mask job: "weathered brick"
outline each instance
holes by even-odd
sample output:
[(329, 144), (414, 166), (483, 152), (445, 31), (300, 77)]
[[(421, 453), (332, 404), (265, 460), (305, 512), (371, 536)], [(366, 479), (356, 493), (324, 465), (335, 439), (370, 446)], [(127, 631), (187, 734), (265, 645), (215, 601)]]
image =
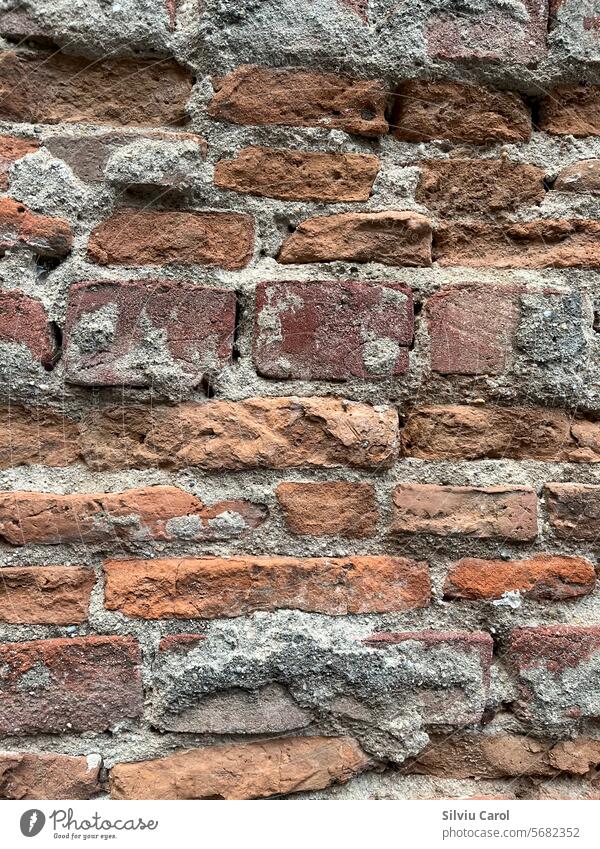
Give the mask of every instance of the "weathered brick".
[(549, 777), (557, 774), (558, 770), (552, 761), (553, 746), (551, 741), (522, 735), (502, 733), (492, 734), (467, 734), (449, 736), (433, 735), (428, 745), (414, 758), (410, 759), (399, 768), (402, 773), (428, 775), (461, 779), (470, 778), (478, 779), (529, 776)]
[(111, 560), (104, 563), (106, 582), (106, 606), (129, 615), (150, 619), (177, 617), (182, 618), (210, 618), (243, 616), (259, 610), (293, 609), (331, 614), (392, 612), (428, 606), (430, 589), (427, 564), (403, 558), (365, 556), (342, 558), (244, 557), (219, 558), (130, 560)]
[(417, 201), (440, 215), (451, 216), (486, 217), (515, 212), (520, 208), (540, 204), (545, 195), (543, 170), (533, 165), (516, 163), (506, 159), (493, 159), (475, 160), (451, 159), (426, 160), (418, 163), (421, 174), (415, 197)]
[(411, 411), (402, 432), (402, 454), (422, 459), (527, 459), (560, 462), (580, 462), (591, 463), (600, 461), (600, 423), (577, 418), (563, 410), (531, 407), (466, 406), (453, 405), (449, 406), (423, 406)]
[(426, 301), (426, 314), (430, 337), (431, 367), (433, 371), (444, 374), (499, 374), (505, 369), (516, 332), (519, 315), (519, 292), (516, 287), (472, 284), (463, 284), (443, 288)]
[(344, 380), (354, 377), (375, 379), (403, 373), (409, 368), (408, 350), (413, 338), (413, 301), (411, 291), (402, 285), (328, 281), (316, 283), (312, 282), (265, 283), (257, 285), (253, 356), (258, 372), (266, 377), (280, 379), (307, 379)]
[(238, 269), (247, 265), (252, 255), (254, 240), (254, 221), (248, 214), (221, 212), (150, 211), (133, 209), (120, 209), (94, 229), (89, 239), (88, 250), (90, 259), (100, 264), (135, 265), (196, 264), (221, 267), (227, 269)]
[(337, 535), (353, 538), (369, 537), (375, 534), (379, 514), (373, 485), (365, 483), (335, 482), (307, 483), (281, 483), (275, 491), (287, 528), (294, 533), (316, 536)]
[(453, 10), (452, 6), (442, 12), (435, 12), (428, 18), (426, 34), (428, 56), (434, 59), (455, 60), (470, 62), (483, 60), (510, 63), (519, 62), (530, 66), (542, 59), (546, 52), (548, 13), (546, 0), (524, 0), (518, 7), (500, 6), (492, 2)]
[(437, 535), (464, 535), (482, 538), (502, 538), (520, 541), (532, 540), (538, 535), (536, 492), (527, 486), (515, 486), (475, 487), (404, 483), (397, 486), (393, 495), (394, 512), (391, 525), (392, 533), (421, 533)]
[(522, 718), (550, 728), (567, 725), (582, 719), (600, 717), (600, 695), (596, 684), (600, 670), (600, 628), (579, 626), (520, 627), (511, 632), (507, 658), (518, 679), (520, 698), (514, 705), (515, 712)]
[(382, 468), (393, 464), (398, 452), (398, 419), (396, 410), (333, 398), (255, 398), (240, 402), (218, 401), (202, 404), (181, 404), (176, 408), (111, 408), (86, 414), (81, 424), (82, 454), (87, 464), (94, 469), (157, 466), (174, 468), (197, 467), (214, 470), (270, 468), (274, 469), (351, 466), (365, 468)]
[(0, 753), (0, 799), (14, 800), (33, 799), (31, 800), (90, 799), (102, 792), (99, 781), (100, 757), (96, 755), (85, 757), (72, 757), (60, 754), (39, 754), (23, 752)]
[(195, 144), (198, 158), (204, 158), (206, 151), (206, 142), (202, 137), (196, 134), (184, 132), (172, 132), (159, 129), (140, 131), (109, 131), (92, 135), (56, 135), (44, 140), (44, 145), (52, 155), (66, 162), (77, 177), (85, 182), (102, 182), (105, 177), (105, 169), (111, 158), (118, 151), (143, 141), (162, 141), (169, 145), (182, 142)]
[(252, 799), (324, 788), (334, 783), (345, 782), (371, 765), (371, 761), (350, 737), (300, 737), (212, 747), (182, 752), (157, 760), (118, 764), (110, 771), (110, 791), (112, 799)]
[(60, 257), (69, 253), (71, 249), (73, 236), (69, 223), (64, 219), (37, 214), (31, 211), (24, 205), (10, 198), (7, 197), (0, 199), (0, 250), (6, 250), (19, 246), (25, 247), (42, 256)]
[(567, 192), (590, 193), (595, 194), (600, 193), (600, 159), (591, 159), (581, 161), (563, 168), (560, 172), (553, 186), (554, 191)]
[(81, 543), (121, 545), (128, 542), (135, 544), (142, 540), (155, 540), (169, 542), (180, 540), (197, 541), (225, 539), (242, 534), (262, 523), (266, 514), (266, 508), (246, 501), (223, 501), (207, 506), (194, 496), (176, 487), (168, 486), (153, 486), (116, 493), (103, 493), (58, 495), (50, 493), (30, 492), (0, 492), (0, 538), (12, 545)]
[[(559, 62), (562, 67), (591, 67), (600, 61), (600, 7), (597, 0), (550, 0), (550, 19), (549, 46), (555, 62)], [(585, 79), (587, 75), (583, 74), (580, 78)]]
[(41, 302), (24, 294), (18, 290), (0, 291), (0, 345), (5, 344), (24, 346), (28, 349), (32, 357), (46, 367), (50, 366), (54, 357), (54, 344), (50, 331), (46, 312)]
[(600, 135), (600, 86), (566, 86), (555, 89), (541, 101), (539, 116), (539, 129), (554, 135), (571, 135), (578, 137)]
[(432, 234), (430, 220), (414, 212), (386, 212), (346, 213), (308, 219), (300, 223), (296, 229), (284, 242), (277, 257), (278, 262), (288, 264), (338, 261), (363, 262), (378, 262), (386, 265), (409, 266), (429, 266), (431, 262), (431, 246)]
[(531, 115), (521, 96), (517, 93), (487, 89), (480, 86), (444, 81), (411, 80), (401, 84), (395, 93), (392, 131), (397, 138), (411, 142), (429, 141), (439, 139), (457, 142), (463, 141), (478, 144), (527, 141), (531, 134)]
[(543, 601), (557, 601), (591, 594), (595, 587), (595, 572), (592, 562), (582, 557), (571, 557), (556, 555), (537, 555), (529, 559), (512, 561), (465, 558), (452, 565), (444, 585), (444, 595), (449, 598), (480, 599), (497, 599), (509, 592), (518, 592), (524, 596)]
[(560, 538), (575, 540), (596, 541), (600, 532), (600, 486), (589, 484), (565, 483), (547, 483), (544, 488), (549, 520), (551, 526), (556, 536)]
[(65, 466), (77, 461), (79, 451), (79, 437), (76, 422), (52, 410), (41, 407), (25, 407), (17, 405), (0, 407), (0, 468), (4, 469), (15, 466), (36, 464), (52, 466)]
[(9, 170), (13, 163), (28, 154), (36, 151), (39, 147), (39, 143), (32, 139), (22, 138), (6, 135), (0, 135), (0, 190), (4, 191), (8, 189), (9, 183)]
[(182, 379), (196, 387), (209, 374), (213, 375), (231, 360), (235, 327), (236, 293), (220, 289), (157, 281), (107, 282), (80, 283), (70, 288), (64, 340), (65, 371), (69, 382), (84, 385), (116, 385), (147, 386), (152, 384), (156, 371), (168, 364), (172, 380)]
[(594, 268), (600, 266), (600, 222), (581, 219), (568, 219), (546, 220), (500, 225), (481, 222), (445, 223), (436, 228), (433, 247), (433, 257), (442, 266), (451, 266), (509, 268)]
[(381, 81), (355, 79), (351, 77), (308, 70), (269, 68), (243, 64), (225, 77), (213, 80), (215, 92), (208, 109), (209, 117), (244, 125), (319, 126), (369, 136), (379, 136), (385, 134), (388, 128), (384, 113), (386, 104), (386, 89)]
[(129, 637), (92, 637), (49, 640), (0, 644), (0, 734), (23, 735), (41, 733), (68, 733), (92, 730), (103, 731), (126, 719), (140, 716), (142, 709), (142, 686), (139, 668), (141, 658), (137, 642)]
[(364, 201), (369, 199), (374, 181), (379, 169), (379, 161), (376, 156), (347, 153), (323, 153), (252, 146), (241, 150), (234, 160), (220, 160), (215, 167), (215, 184), (220, 188), (254, 195), (283, 199), (332, 202)]
[[(219, 627), (200, 640), (197, 635), (174, 636), (162, 641), (153, 668), (154, 686), (150, 710), (154, 727), (192, 733), (272, 733), (307, 726), (318, 716), (327, 716), (334, 725), (353, 728), (361, 745), (363, 737), (374, 756), (402, 761), (411, 751), (406, 742), (406, 731), (432, 726), (460, 726), (480, 721), (486, 700), (493, 644), (488, 634), (461, 632), (413, 632), (375, 635), (366, 641), (352, 636), (348, 631), (338, 629), (326, 640), (309, 625), (281, 628), (281, 623), (263, 621), (263, 627), (246, 630), (242, 622)], [(219, 705), (224, 711), (216, 716)]]
[(85, 622), (87, 618), (91, 591), (95, 581), (93, 569), (65, 566), (46, 566), (44, 567), (5, 567), (0, 569), (0, 621), (12, 624), (75, 624)]
[(145, 60), (123, 59), (98, 61), (68, 55), (59, 52), (34, 54), (10, 51), (0, 56), (0, 118), (5, 121), (52, 124), (62, 122), (101, 123), (115, 126), (138, 125), (147, 126), (180, 125), (185, 122), (187, 102), (192, 90), (192, 75), (171, 60)]

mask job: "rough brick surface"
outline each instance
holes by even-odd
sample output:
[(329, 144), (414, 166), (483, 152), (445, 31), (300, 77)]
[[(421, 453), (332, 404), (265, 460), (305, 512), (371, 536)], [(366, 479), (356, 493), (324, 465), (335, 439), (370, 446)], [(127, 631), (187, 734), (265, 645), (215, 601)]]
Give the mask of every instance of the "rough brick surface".
[(392, 130), (398, 139), (413, 142), (422, 142), (436, 139), (477, 144), (526, 141), (531, 135), (531, 116), (520, 95), (512, 92), (495, 91), (475, 85), (466, 85), (445, 81), (412, 80), (401, 84), (395, 94)]
[(197, 386), (208, 374), (215, 373), (231, 360), (235, 327), (236, 303), (235, 293), (215, 288), (172, 284), (158, 281), (134, 281), (119, 283), (79, 283), (70, 288), (64, 340), (66, 374), (71, 382), (84, 385), (119, 385), (148, 386), (166, 361), (171, 369), (170, 380), (182, 378)]
[(44, 640), (0, 645), (0, 666), (3, 686), (0, 692), (0, 733), (18, 735), (41, 733), (67, 733), (91, 730), (102, 731), (126, 719), (140, 715), (142, 708), (142, 689), (139, 669), (140, 653), (137, 643), (131, 637), (87, 637), (83, 638)]
[(111, 799), (251, 799), (324, 788), (335, 782), (344, 782), (371, 765), (369, 759), (351, 738), (306, 737), (257, 742), (232, 746), (218, 746), (180, 753), (158, 760), (118, 765), (111, 770), (110, 778)]
[(224, 78), (213, 80), (215, 93), (208, 110), (210, 116), (220, 120), (252, 125), (277, 124), (292, 126), (319, 126), (329, 129), (339, 129), (368, 136), (378, 136), (387, 132), (387, 123), (384, 116), (386, 93), (384, 85), (379, 81), (359, 80), (344, 76), (320, 73), (310, 70), (265, 68), (250, 65), (241, 66)]
[(220, 188), (259, 196), (295, 200), (312, 200), (328, 202), (348, 202), (368, 200), (379, 169), (379, 160), (374, 156), (355, 154), (333, 154), (259, 147), (242, 149), (234, 160), (220, 160), (215, 167), (215, 184)]
[(9, 183), (9, 173), (11, 165), (16, 161), (28, 154), (36, 151), (39, 147), (39, 143), (33, 139), (5, 135), (0, 137), (0, 189), (7, 190)]
[(160, 466), (175, 468), (194, 466), (206, 469), (228, 469), (337, 467), (347, 465), (362, 468), (382, 468), (392, 464), (398, 452), (398, 419), (395, 410), (331, 398), (258, 398), (240, 402), (217, 401), (201, 405), (184, 405), (152, 411), (145, 408), (110, 409), (90, 414), (82, 424), (82, 453), (91, 468), (110, 468)]
[(507, 364), (516, 331), (519, 314), (518, 307), (519, 291), (511, 287), (469, 284), (445, 287), (427, 300), (426, 309), (430, 338), (432, 370), (443, 374), (496, 374), (502, 372)]
[(418, 407), (411, 412), (402, 431), (402, 454), (423, 459), (457, 459), (472, 460), (481, 458), (555, 461), (593, 463), (600, 461), (600, 423), (574, 417), (564, 410), (528, 407), (514, 407), (450, 405)]
[(71, 757), (60, 754), (15, 753), (0, 753), (0, 798), (9, 800), (78, 799), (90, 799), (100, 794), (101, 790), (99, 780), (100, 760), (99, 756), (83, 757)]
[(120, 209), (91, 233), (88, 249), (90, 259), (103, 265), (142, 265), (196, 264), (221, 267), (229, 269), (238, 269), (247, 265), (253, 251), (254, 228), (251, 216), (234, 213), (203, 212), (193, 213), (179, 211), (173, 212), (140, 211), (133, 209)]
[(595, 583), (595, 571), (592, 563), (584, 558), (547, 555), (539, 555), (530, 559), (517, 561), (487, 560), (465, 558), (452, 566), (444, 585), (444, 595), (451, 598), (480, 599), (499, 599), (506, 593), (518, 593), (539, 600), (556, 601), (586, 595), (594, 591)]
[(508, 268), (597, 268), (600, 264), (600, 252), (598, 245), (600, 222), (592, 220), (559, 219), (500, 225), (480, 222), (464, 223), (445, 223), (436, 230), (432, 257), (443, 266), (452, 266)]
[(581, 719), (598, 717), (600, 713), (600, 700), (595, 682), (600, 661), (600, 630), (596, 627), (568, 626), (518, 628), (512, 631), (508, 654), (508, 658), (518, 677), (520, 696), (516, 709), (525, 720), (538, 723), (542, 727), (558, 727), (575, 723)]
[(600, 531), (600, 502), (598, 497), (600, 493), (600, 487), (593, 485), (561, 483), (549, 483), (544, 487), (550, 525), (558, 537), (573, 540), (585, 540), (595, 542)]
[(279, 263), (296, 264), (342, 260), (353, 262), (377, 262), (386, 265), (409, 266), (427, 266), (431, 264), (431, 224), (424, 216), (405, 212), (379, 212), (375, 213), (350, 213), (313, 218), (302, 222), (294, 232), (285, 240), (277, 257)]
[(404, 558), (366, 556), (362, 557), (315, 559), (301, 559), (279, 557), (175, 559), (139, 561), (108, 561), (104, 566), (106, 578), (106, 604), (109, 609), (118, 609), (129, 615), (151, 619), (172, 617), (187, 618), (209, 618), (246, 615), (258, 610), (292, 609), (331, 614), (391, 612), (426, 606), (429, 601), (430, 590), (427, 565)]
[(46, 567), (5, 567), (0, 570), (0, 621), (12, 624), (74, 624), (85, 622), (87, 618), (91, 591), (95, 581), (93, 570), (87, 568), (73, 567), (48, 566)]
[(285, 524), (293, 533), (314, 536), (339, 535), (351, 538), (358, 538), (374, 536), (378, 519), (378, 509), (372, 484), (338, 482), (316, 483), (306, 483), (283, 483), (278, 486), (276, 492), (279, 503), (284, 515)]
[(0, 344), (25, 345), (33, 358), (46, 366), (51, 365), (54, 355), (54, 345), (51, 335), (47, 315), (42, 303), (15, 290), (8, 292), (0, 292)]
[(513, 163), (507, 159), (495, 160), (454, 159), (430, 160), (419, 163), (421, 175), (416, 194), (416, 200), (441, 216), (472, 217), (485, 217), (513, 212), (523, 207), (538, 206), (544, 198), (544, 170), (531, 165)]
[(254, 360), (259, 373), (270, 378), (286, 379), (290, 378), (340, 380), (356, 377), (378, 378), (403, 373), (408, 369), (408, 349), (413, 337), (413, 303), (411, 291), (403, 286), (331, 282), (320, 283), (297, 283), (261, 284), (257, 287), (254, 344)]
[(527, 487), (492, 487), (484, 488), (430, 485), (426, 484), (399, 484), (393, 492), (394, 513), (391, 528), (394, 533), (425, 533), (444, 536), (457, 534), (485, 538), (502, 538), (522, 541), (533, 540), (537, 535), (537, 502), (535, 492)]
[(55, 124), (59, 122), (101, 123), (122, 126), (131, 124), (148, 126), (179, 125), (185, 122), (187, 101), (191, 93), (192, 81), (190, 73), (170, 60), (144, 61), (127, 59), (98, 61), (91, 61), (57, 52), (38, 55), (21, 52), (6, 52), (0, 58), (0, 115), (5, 121)]
[(560, 135), (568, 134), (578, 137), (600, 135), (600, 119), (598, 113), (600, 102), (600, 86), (582, 86), (561, 87), (553, 91), (543, 99), (540, 108), (539, 125), (540, 129), (551, 134)]
[(25, 407), (17, 405), (0, 407), (0, 432), (2, 436), (0, 443), (0, 468), (6, 469), (14, 466), (36, 464), (52, 466), (66, 466), (77, 461), (79, 450), (79, 438), (76, 424), (66, 416), (52, 410), (41, 407)]
[(151, 539), (164, 541), (225, 539), (244, 533), (262, 522), (266, 514), (264, 507), (244, 501), (226, 501), (207, 506), (197, 498), (176, 487), (156, 486), (115, 493), (107, 493), (56, 495), (48, 493), (24, 492), (0, 493), (0, 538), (12, 545), (20, 546), (32, 543), (54, 545), (67, 543), (120, 544)]
[(561, 170), (553, 186), (554, 190), (562, 192), (567, 192), (588, 193), (597, 194), (600, 190), (600, 160), (596, 159), (588, 159), (566, 167)]
[(65, 256), (71, 250), (72, 242), (72, 234), (71, 229), (67, 221), (61, 218), (41, 215), (31, 211), (24, 205), (6, 197), (0, 200), (0, 250), (6, 250), (16, 247), (25, 247), (42, 256), (55, 257)]

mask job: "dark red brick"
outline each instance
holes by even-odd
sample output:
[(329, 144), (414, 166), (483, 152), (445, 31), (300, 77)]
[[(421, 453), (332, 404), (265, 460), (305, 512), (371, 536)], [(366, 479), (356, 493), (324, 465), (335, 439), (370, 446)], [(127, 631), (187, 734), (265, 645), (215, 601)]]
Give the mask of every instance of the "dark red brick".
[(236, 297), (234, 292), (219, 289), (156, 281), (134, 281), (130, 282), (94, 282), (77, 284), (70, 289), (65, 332), (65, 367), (69, 382), (85, 385), (120, 385), (143, 386), (151, 385), (156, 371), (167, 366), (174, 378), (180, 376), (198, 385), (207, 374), (214, 374), (231, 359), (235, 326)]
[(29, 350), (33, 358), (39, 361), (45, 366), (50, 366), (54, 356), (54, 345), (50, 331), (46, 312), (41, 302), (29, 297), (17, 290), (0, 292), (0, 343), (12, 343), (18, 345), (25, 345)]
[(410, 289), (397, 285), (331, 282), (264, 283), (258, 285), (255, 326), (254, 359), (259, 373), (270, 378), (344, 380), (352, 377), (377, 378), (404, 373), (409, 366), (408, 349), (413, 337), (413, 304)]
[(445, 374), (498, 374), (504, 370), (516, 331), (519, 315), (519, 291), (513, 287), (505, 287), (482, 284), (465, 284), (445, 287), (427, 300), (426, 309), (431, 343), (431, 367), (433, 371)]
[(139, 646), (131, 637), (113, 637), (95, 636), (69, 639), (52, 639), (0, 645), (0, 733), (14, 735), (45, 733), (68, 733), (92, 730), (103, 731), (126, 719), (139, 716), (142, 711), (142, 685), (139, 668), (141, 660)]

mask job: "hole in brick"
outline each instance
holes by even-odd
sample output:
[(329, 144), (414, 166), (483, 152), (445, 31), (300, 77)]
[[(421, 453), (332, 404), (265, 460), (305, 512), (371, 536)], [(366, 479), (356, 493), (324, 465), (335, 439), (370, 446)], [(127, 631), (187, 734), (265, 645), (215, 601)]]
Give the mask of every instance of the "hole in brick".
[(600, 310), (594, 310), (593, 319), (593, 329), (596, 333), (600, 333)]
[(556, 181), (556, 177), (554, 178), (544, 178), (543, 182), (544, 190), (548, 191), (552, 190)]
[(541, 97), (534, 97), (530, 98), (525, 98), (526, 103), (530, 106), (532, 119), (532, 123), (534, 130), (539, 130), (540, 118), (540, 111), (542, 99)]
[(241, 354), (239, 347), (239, 338), (241, 331), (241, 326), (243, 315), (243, 310), (239, 293), (236, 293), (235, 321), (234, 326), (234, 336), (232, 350), (232, 358), (233, 362), (239, 361)]
[(202, 388), (207, 399), (211, 399), (215, 397), (215, 391), (211, 376), (209, 375), (204, 375), (202, 382)]
[(36, 276), (38, 281), (42, 282), (46, 280), (51, 272), (55, 270), (62, 262), (62, 258), (41, 256), (37, 255), (35, 259), (36, 265)]
[(61, 328), (56, 321), (51, 321), (49, 324), (50, 333), (54, 340), (55, 352), (51, 362), (43, 366), (48, 371), (52, 371), (60, 360), (62, 356), (63, 348), (63, 333)]

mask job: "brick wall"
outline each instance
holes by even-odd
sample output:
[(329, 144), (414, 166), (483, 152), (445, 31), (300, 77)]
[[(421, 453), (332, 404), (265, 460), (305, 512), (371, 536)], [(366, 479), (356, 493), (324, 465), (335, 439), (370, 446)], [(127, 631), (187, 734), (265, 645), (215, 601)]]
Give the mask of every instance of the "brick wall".
[(600, 603), (596, 584), (600, 511), (600, 7), (596, 0), (485, 0), (453, 12), (449, 3), (397, 4), (364, 0), (122, 1), (7, 0), (0, 16), (0, 798), (257, 798), (287, 795), (335, 798), (597, 798), (600, 757)]

